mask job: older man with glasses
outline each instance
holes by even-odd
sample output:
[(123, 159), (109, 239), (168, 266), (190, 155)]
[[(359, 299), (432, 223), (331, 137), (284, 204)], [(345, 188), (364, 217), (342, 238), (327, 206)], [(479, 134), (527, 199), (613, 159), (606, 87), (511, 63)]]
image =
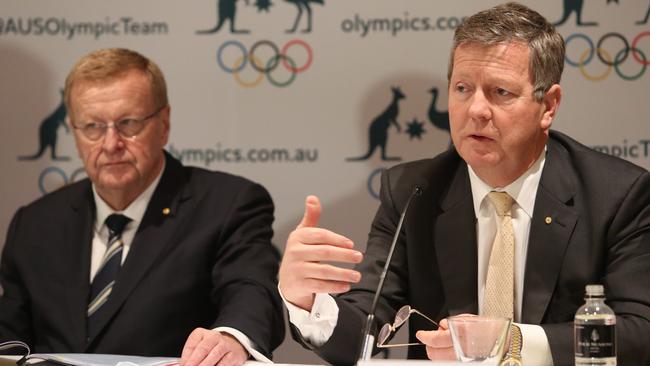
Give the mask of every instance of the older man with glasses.
[(283, 339), (282, 309), (275, 282), (279, 256), (271, 243), (274, 206), (268, 192), (260, 185), (229, 174), (185, 167), (163, 150), (168, 140), (170, 128), (170, 111), (164, 77), (156, 64), (136, 52), (124, 49), (105, 49), (88, 54), (77, 63), (66, 79), (65, 100), (78, 151), (89, 178), (63, 188), (19, 209), (11, 223), (0, 266), (0, 284), (5, 291), (0, 300), (0, 341), (22, 340), (38, 353), (99, 353), (156, 356), (182, 356), (180, 365), (241, 365), (250, 357), (265, 360)]

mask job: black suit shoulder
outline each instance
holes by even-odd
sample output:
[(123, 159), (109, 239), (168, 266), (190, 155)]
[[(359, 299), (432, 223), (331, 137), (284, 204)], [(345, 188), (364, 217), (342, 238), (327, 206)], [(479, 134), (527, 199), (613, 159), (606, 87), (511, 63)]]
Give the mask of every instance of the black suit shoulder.
[(50, 214), (57, 217), (57, 211), (65, 207), (75, 206), (81, 201), (92, 200), (92, 191), (89, 179), (86, 178), (81, 180), (64, 186), (52, 192), (46, 194), (23, 206), (19, 209), (25, 214)]
[(624, 159), (603, 153), (595, 150), (578, 142), (570, 137), (558, 131), (550, 131), (550, 138), (549, 143), (552, 149), (554, 145), (565, 151), (568, 157), (576, 171), (582, 173), (587, 173), (595, 177), (622, 179), (630, 178), (635, 179), (649, 171)]
[(222, 194), (226, 194), (232, 196), (236, 195), (240, 190), (253, 189), (260, 190), (270, 197), (267, 190), (260, 184), (241, 176), (221, 171), (211, 171), (203, 168), (195, 167), (183, 166), (183, 173), (189, 188), (195, 191), (212, 192), (218, 192)]

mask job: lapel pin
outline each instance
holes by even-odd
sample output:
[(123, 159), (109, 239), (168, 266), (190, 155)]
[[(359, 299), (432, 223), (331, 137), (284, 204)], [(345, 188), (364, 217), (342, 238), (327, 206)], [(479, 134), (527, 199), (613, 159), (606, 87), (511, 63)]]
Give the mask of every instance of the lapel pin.
[(547, 225), (552, 223), (552, 218), (549, 216), (548, 216), (545, 218), (545, 222)]
[(166, 207), (162, 210), (163, 215), (169, 215), (170, 211), (170, 209)]

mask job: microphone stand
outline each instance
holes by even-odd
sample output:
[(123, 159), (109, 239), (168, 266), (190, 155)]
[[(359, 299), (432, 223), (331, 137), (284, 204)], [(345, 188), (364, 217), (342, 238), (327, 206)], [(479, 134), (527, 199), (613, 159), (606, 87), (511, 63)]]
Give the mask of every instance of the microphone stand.
[(422, 188), (416, 186), (409, 197), (401, 214), (389, 251), (379, 282), (372, 304), (370, 312), (368, 314), (363, 330), (363, 341), (359, 361), (369, 361), (372, 355), (373, 347), (374, 349), (375, 338), (371, 331), (375, 318), (376, 309), (378, 302), (392, 258), (405, 216), (410, 205), (414, 197), (419, 196), (422, 192)]

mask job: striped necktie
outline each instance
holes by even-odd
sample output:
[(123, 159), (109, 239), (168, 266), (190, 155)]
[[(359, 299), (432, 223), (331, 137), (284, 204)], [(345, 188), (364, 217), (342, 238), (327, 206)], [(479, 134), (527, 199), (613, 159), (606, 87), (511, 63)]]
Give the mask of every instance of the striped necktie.
[(101, 308), (107, 301), (110, 295), (121, 266), (123, 246), (122, 237), (122, 233), (125, 227), (132, 219), (120, 214), (111, 214), (105, 221), (107, 227), (109, 231), (109, 237), (106, 251), (102, 259), (100, 267), (92, 281), (87, 311), (88, 324), (88, 334), (93, 333), (98, 313)]
[(489, 261), (485, 290), (483, 314), (489, 316), (510, 318), (514, 320), (514, 258), (515, 248), (514, 231), (512, 223), (511, 211), (514, 201), (512, 197), (504, 192), (490, 192), (488, 196), (495, 208), (500, 221), (493, 244)]

